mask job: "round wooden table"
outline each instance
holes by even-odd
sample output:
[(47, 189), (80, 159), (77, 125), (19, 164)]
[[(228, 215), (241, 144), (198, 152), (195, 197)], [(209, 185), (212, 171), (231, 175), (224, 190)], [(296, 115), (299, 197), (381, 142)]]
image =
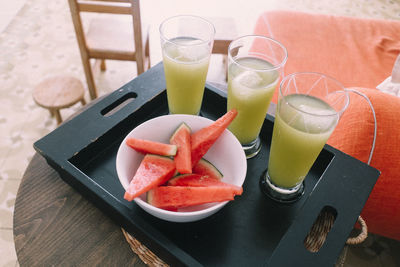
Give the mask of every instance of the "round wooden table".
[(56, 171), (52, 169), (40, 155), (36, 153), (26, 170), (22, 180), (17, 194), (14, 213), (14, 221), (13, 225), (15, 248), (20, 266), (92, 266), (100, 264), (104, 266), (146, 266), (130, 248), (120, 228), (103, 213), (62, 180)]

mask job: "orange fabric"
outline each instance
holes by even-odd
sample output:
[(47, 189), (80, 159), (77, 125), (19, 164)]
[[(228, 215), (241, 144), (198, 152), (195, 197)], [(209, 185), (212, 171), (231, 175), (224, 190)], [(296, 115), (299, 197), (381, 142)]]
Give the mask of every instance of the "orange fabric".
[[(369, 231), (385, 236), (400, 240), (400, 98), (386, 94), (374, 89), (368, 89), (356, 88), (356, 90), (365, 94), (370, 100), (375, 110), (377, 122), (377, 136), (373, 156), (370, 165), (381, 171), (381, 174), (361, 214), (367, 222)], [(328, 141), (329, 144), (350, 155), (362, 161), (367, 163), (372, 145), (374, 133), (374, 121), (371, 109), (367, 101), (362, 97), (350, 92), (350, 105), (343, 115), (339, 123), (334, 132)]]
[[(400, 21), (365, 19), (285, 11), (271, 11), (263, 14), (258, 18), (255, 28), (255, 34), (271, 37), (282, 43), (288, 49), (288, 58), (285, 68), (285, 75), (295, 72), (310, 71), (320, 72), (336, 78), (346, 87), (361, 87), (374, 88), (390, 75), (396, 58), (400, 51)], [(277, 99), (275, 93), (274, 103)]]
[[(343, 83), (345, 87), (359, 87), (374, 88), (390, 75), (396, 58), (400, 51), (400, 22), (396, 21), (364, 19), (313, 14), (285, 11), (274, 11), (264, 13), (258, 18), (254, 33), (271, 37), (281, 42), (288, 49), (288, 60), (284, 70), (286, 75), (294, 72), (309, 71), (321, 72), (331, 76)], [(382, 172), (362, 212), (362, 216), (366, 219), (369, 230), (374, 233), (400, 240), (400, 98), (383, 93), (376, 89), (357, 89), (369, 97), (375, 109), (378, 125), (378, 134), (374, 153), (371, 165)], [(362, 161), (367, 162), (372, 144), (374, 129), (374, 122), (371, 110), (367, 101), (361, 96), (351, 94), (350, 105), (327, 143)], [(277, 99), (277, 89), (273, 101)]]

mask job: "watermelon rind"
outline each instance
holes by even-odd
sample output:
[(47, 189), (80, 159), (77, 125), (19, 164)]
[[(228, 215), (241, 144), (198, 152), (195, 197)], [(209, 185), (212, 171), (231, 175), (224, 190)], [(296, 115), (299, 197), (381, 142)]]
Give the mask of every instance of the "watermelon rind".
[[(204, 158), (201, 158), (197, 164), (192, 168), (192, 172), (198, 174), (203, 175), (207, 175), (213, 178), (219, 179), (219, 180), (223, 178), (223, 173), (214, 165), (209, 161)], [(206, 171), (201, 170), (200, 172), (199, 167), (204, 168)]]
[(191, 149), (191, 129), (186, 123), (182, 122), (172, 135), (170, 139), (170, 144), (177, 145), (177, 152), (174, 159), (178, 172), (182, 174), (185, 173), (192, 173)]
[[(154, 196), (154, 191), (156, 190), (152, 189), (150, 190), (146, 193), (146, 199), (147, 203), (148, 203), (153, 206), (155, 206), (152, 204), (154, 204), (153, 200)], [(168, 211), (177, 212), (178, 210), (178, 208), (174, 207), (170, 207), (171, 206), (167, 207), (160, 207), (158, 208), (166, 210)]]
[(188, 129), (190, 133), (191, 131), (192, 133), (192, 128), (184, 122), (183, 122), (180, 124), (179, 125), (172, 134), (170, 138), (169, 137), (169, 142), (171, 143), (173, 139), (174, 141), (175, 136), (179, 131), (182, 127), (184, 127)]
[(193, 206), (207, 203), (220, 202), (234, 200), (234, 197), (238, 192), (233, 188), (225, 186), (212, 186), (202, 187), (180, 186), (161, 186), (155, 188), (148, 192), (148, 203), (155, 207), (164, 209), (175, 208), (179, 208)]
[(152, 188), (151, 190), (147, 191), (146, 195), (146, 199), (147, 203), (150, 203), (148, 204), (153, 205), (153, 194), (154, 190)]
[(175, 130), (171, 136), (169, 142), (170, 140), (170, 144), (172, 141), (175, 137), (175, 136), (179, 131), (182, 127), (184, 127), (188, 129), (190, 133), (191, 132), (192, 132), (191, 128), (184, 122), (182, 122)]
[(146, 154), (135, 173), (126, 190), (124, 196), (124, 200), (131, 201), (135, 198), (153, 188), (163, 184), (170, 179), (171, 179), (175, 172), (175, 165), (173, 160), (169, 157), (161, 156), (160, 155)]
[(191, 135), (191, 155), (192, 167), (196, 165), (200, 159), (204, 156), (211, 147), (217, 140), (237, 115), (238, 113), (236, 109), (231, 109), (226, 113), (211, 124), (199, 130)]
[(197, 178), (195, 179), (200, 179), (202, 176), (199, 174), (195, 174), (191, 173), (193, 174), (180, 174), (176, 176), (175, 176), (168, 181), (167, 184), (167, 185), (172, 186), (176, 186), (176, 181), (177, 181), (186, 177), (193, 177), (193, 176)]
[(172, 144), (167, 144), (155, 141), (148, 140), (144, 139), (140, 139), (132, 137), (128, 137), (126, 141), (126, 144), (130, 147), (141, 153), (146, 154), (153, 154), (163, 156), (175, 156), (177, 152), (177, 146)]
[(219, 179), (216, 179), (207, 175), (193, 174), (184, 174), (174, 177), (167, 182), (167, 186), (180, 186), (199, 187), (226, 186), (231, 188), (234, 189), (235, 194), (240, 195), (241, 195), (243, 191), (242, 187), (227, 183), (223, 182)]

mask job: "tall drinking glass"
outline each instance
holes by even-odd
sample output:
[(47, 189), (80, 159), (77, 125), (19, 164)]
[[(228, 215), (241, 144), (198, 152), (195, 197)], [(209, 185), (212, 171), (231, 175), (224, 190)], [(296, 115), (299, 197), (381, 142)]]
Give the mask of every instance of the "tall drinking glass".
[(348, 93), (338, 81), (323, 74), (315, 73), (295, 73), (283, 78), (279, 90), (279, 96), (275, 119), (267, 172), (261, 178), (260, 182), (262, 190), (275, 200), (282, 202), (291, 202), (296, 200), (304, 193), (304, 180), (315, 161), (348, 105), (349, 101)]
[(230, 125), (229, 129), (238, 139), (242, 145), (247, 158), (254, 157), (260, 150), (259, 134), (265, 118), (273, 94), (283, 72), (283, 68), (287, 59), (287, 51), (285, 47), (277, 41), (263, 36), (250, 35), (244, 36), (232, 41), (228, 49), (228, 98), (227, 102), (228, 110), (234, 108), (238, 111), (238, 115)]
[(199, 114), (201, 106), (209, 64), (210, 57), (214, 41), (215, 29), (212, 23), (200, 17), (194, 16), (183, 15), (169, 18), (160, 25), (160, 33), (167, 92), (169, 110), (171, 114), (190, 114), (194, 115)]

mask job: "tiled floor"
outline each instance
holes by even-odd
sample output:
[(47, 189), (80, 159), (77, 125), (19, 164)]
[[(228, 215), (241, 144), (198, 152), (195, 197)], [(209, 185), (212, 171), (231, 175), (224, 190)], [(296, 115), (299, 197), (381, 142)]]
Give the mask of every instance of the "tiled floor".
[[(1, 100), (0, 111), (0, 266), (18, 266), (13, 242), (12, 223), (13, 208), (18, 187), (24, 171), (34, 152), (32, 143), (56, 127), (55, 120), (49, 117), (49, 112), (35, 105), (31, 96), (32, 88), (45, 77), (56, 74), (65, 74), (74, 76), (85, 81), (75, 36), (66, 0), (15, 0), (11, 1), (0, 0), (0, 96)], [(225, 0), (215, 1), (211, 0), (199, 1), (169, 0), (146, 0), (141, 2), (143, 20), (151, 25), (151, 52), (153, 65), (161, 60), (157, 27), (164, 18), (177, 14), (193, 14), (210, 17), (234, 17), (237, 21), (239, 35), (252, 33), (255, 20), (260, 12), (270, 9), (283, 8), (341, 15), (379, 18), (400, 19), (400, 2), (396, 0), (339, 0), (335, 1), (325, 0), (318, 1), (308, 0), (261, 0), (235, 1)], [(373, 235), (361, 246), (350, 250), (345, 266), (400, 266), (400, 260), (395, 251), (400, 251), (400, 243)], [(109, 62), (107, 72), (100, 74), (96, 79), (101, 95), (116, 89), (136, 76), (135, 63), (117, 62)], [(213, 57), (209, 80), (224, 84), (224, 74), (221, 68), (221, 58)], [(65, 111), (61, 114), (66, 117), (78, 109), (79, 104)], [(85, 99), (89, 100), (88, 94)]]

